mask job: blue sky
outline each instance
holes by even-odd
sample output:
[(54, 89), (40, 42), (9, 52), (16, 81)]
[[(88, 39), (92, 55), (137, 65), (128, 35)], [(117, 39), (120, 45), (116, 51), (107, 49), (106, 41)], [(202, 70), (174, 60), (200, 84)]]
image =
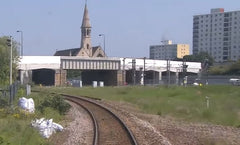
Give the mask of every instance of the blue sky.
[[(193, 15), (204, 14), (210, 13), (210, 8), (223, 8), (227, 11), (231, 11), (240, 10), (240, 0), (151, 0), (88, 0), (88, 7), (92, 29), (92, 46), (103, 45), (103, 38), (97, 36), (102, 33), (106, 35), (106, 52), (108, 56), (115, 57), (149, 57), (149, 46), (159, 44), (164, 39), (169, 39), (176, 43), (187, 43), (192, 49), (192, 23)], [(2, 0), (0, 3), (0, 36), (7, 35), (12, 35), (16, 41), (20, 41), (20, 34), (15, 32), (19, 30), (23, 31), (24, 37), (24, 55), (53, 55), (56, 50), (80, 47), (80, 38), (81, 40), (80, 30), (85, 2), (85, 0)]]

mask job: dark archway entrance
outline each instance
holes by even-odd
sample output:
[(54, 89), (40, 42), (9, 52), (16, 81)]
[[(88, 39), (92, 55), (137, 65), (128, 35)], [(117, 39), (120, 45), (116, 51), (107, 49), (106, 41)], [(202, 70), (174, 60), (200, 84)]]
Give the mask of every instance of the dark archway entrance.
[(82, 71), (81, 75), (83, 83), (83, 85), (92, 85), (92, 82), (95, 81), (103, 81), (104, 83), (104, 85), (109, 86), (116, 86), (117, 84), (117, 71), (107, 70), (91, 70), (87, 71)]
[(41, 84), (47, 86), (51, 86), (55, 85), (55, 70), (47, 69), (39, 69), (37, 70), (33, 70), (32, 73), (32, 81), (36, 84)]

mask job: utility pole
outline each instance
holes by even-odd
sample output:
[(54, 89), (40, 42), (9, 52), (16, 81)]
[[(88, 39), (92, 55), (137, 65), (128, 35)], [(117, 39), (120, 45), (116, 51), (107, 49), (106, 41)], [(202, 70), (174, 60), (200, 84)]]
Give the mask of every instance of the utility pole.
[(132, 77), (133, 81), (133, 85), (136, 85), (136, 60), (134, 59), (132, 59), (132, 65), (133, 77), (132, 75), (133, 79)]
[(9, 73), (10, 71), (9, 76), (9, 80), (10, 78), (9, 83), (9, 90), (10, 96), (9, 101), (12, 108), (13, 96), (13, 92), (12, 77), (12, 47), (13, 47), (12, 43), (13, 45), (12, 40), (12, 36), (10, 36), (7, 40), (7, 46), (11, 47), (10, 48), (10, 61), (9, 68), (10, 66), (9, 70), (10, 69)]
[(10, 48), (10, 60), (9, 64), (10, 62), (9, 67), (10, 70), (9, 73), (10, 71), (9, 76), (10, 81), (9, 79), (9, 84), (12, 85), (12, 46), (13, 48), (12, 41), (12, 36), (8, 36), (10, 37), (7, 39), (7, 44)]
[(204, 70), (206, 74), (206, 82), (205, 82), (207, 86), (208, 84), (208, 70), (209, 64), (209, 60), (206, 58), (204, 61)]
[(177, 69), (176, 74), (176, 85), (179, 85), (179, 69)]
[(146, 57), (143, 58), (144, 60), (143, 73), (143, 84), (145, 87), (145, 65)]
[(185, 87), (187, 84), (187, 78), (186, 74), (188, 65), (186, 65), (186, 61), (183, 59), (182, 69), (183, 73), (183, 83)]
[(125, 66), (125, 59), (127, 58), (123, 58), (123, 66), (122, 79), (123, 85), (127, 84), (125, 83), (126, 79)]
[(167, 84), (169, 88), (170, 82), (170, 61), (171, 60), (167, 59)]
[(12, 37), (10, 37), (11, 39), (11, 45), (10, 56), (11, 54), (10, 59), (10, 85), (12, 85), (12, 46), (13, 48), (12, 43)]
[(104, 40), (104, 54), (106, 58), (105, 44), (105, 34), (99, 34), (100, 38), (102, 36)]
[(19, 31), (16, 31), (21, 33), (21, 47), (20, 56), (21, 56), (25, 55), (23, 53), (23, 31), (17, 30)]

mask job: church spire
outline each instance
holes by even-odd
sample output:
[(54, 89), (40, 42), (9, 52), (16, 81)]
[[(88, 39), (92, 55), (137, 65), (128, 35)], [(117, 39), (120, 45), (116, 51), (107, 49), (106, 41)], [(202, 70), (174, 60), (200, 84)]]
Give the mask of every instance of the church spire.
[(80, 54), (84, 56), (88, 55), (86, 56), (91, 57), (92, 57), (92, 52), (91, 37), (91, 28), (89, 16), (87, 6), (87, 2), (86, 2), (84, 10), (83, 18), (82, 22), (81, 31), (81, 41), (80, 50), (81, 48), (83, 52)]
[(86, 2), (85, 6), (83, 18), (82, 23), (82, 28), (87, 28), (85, 27), (90, 28), (91, 28), (89, 16), (87, 7), (87, 3)]

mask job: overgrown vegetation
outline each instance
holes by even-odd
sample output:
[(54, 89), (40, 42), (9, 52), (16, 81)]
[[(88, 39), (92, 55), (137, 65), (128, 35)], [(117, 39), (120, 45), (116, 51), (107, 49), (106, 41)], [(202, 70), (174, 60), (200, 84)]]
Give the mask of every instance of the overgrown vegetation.
[(37, 107), (37, 108), (41, 113), (45, 113), (44, 112), (47, 107), (50, 107), (58, 111), (60, 115), (64, 115), (70, 108), (70, 105), (64, 101), (63, 97), (62, 97), (59, 95), (46, 95), (49, 97), (44, 97), (44, 99), (40, 101), (40, 103)]
[[(166, 117), (170, 116), (179, 119), (187, 121), (200, 122), (204, 122), (222, 125), (234, 126), (238, 127), (240, 124), (240, 91), (239, 87), (235, 86), (221, 86), (185, 87), (172, 87), (168, 88), (161, 86), (163, 87), (116, 87), (94, 88), (88, 87), (90, 88), (42, 88), (42, 90), (47, 91), (53, 91), (59, 93), (63, 93), (75, 95), (79, 95), (95, 97), (113, 101), (122, 102), (128, 102), (136, 106), (144, 112), (147, 113), (159, 115)], [(206, 96), (209, 97), (209, 108), (207, 108), (207, 101)]]
[(210, 66), (213, 65), (214, 60), (208, 53), (204, 52), (200, 52), (199, 54), (187, 55), (183, 57), (184, 60), (190, 62), (200, 62), (205, 63), (203, 62), (207, 60), (208, 61), (208, 65)]
[(210, 74), (219, 75), (240, 75), (240, 60), (230, 65), (224, 65), (214, 66), (210, 67), (209, 72)]
[(8, 101), (7, 98), (1, 98), (0, 96), (0, 108), (3, 108), (7, 106), (8, 105)]
[[(29, 97), (33, 98), (35, 105), (35, 113), (33, 114), (28, 113), (22, 110), (17, 106), (18, 98), (16, 98), (13, 107), (11, 107), (7, 104), (5, 103), (8, 103), (6, 99), (3, 99), (7, 102), (3, 103), (1, 102), (0, 111), (0, 144), (8, 145), (6, 144), (16, 145), (20, 144), (21, 145), (25, 145), (30, 144), (28, 145), (38, 144), (45, 145), (52, 144), (49, 140), (43, 139), (38, 132), (38, 131), (30, 126), (31, 121), (34, 119), (43, 117), (49, 119), (53, 118), (54, 122), (58, 122), (62, 120), (64, 118), (63, 115), (67, 112), (70, 107), (70, 105), (66, 103), (62, 97), (58, 95), (53, 95), (46, 93), (32, 93)], [(24, 93), (23, 94), (24, 90), (20, 89), (18, 92), (18, 97), (22, 97)]]
[(77, 79), (81, 78), (81, 71), (79, 70), (67, 70), (67, 79), (70, 79), (79, 78)]
[[(9, 73), (10, 53), (10, 46), (7, 45), (7, 39), (9, 39), (9, 37), (5, 36), (1, 37), (0, 38), (0, 71), (0, 86), (3, 85), (9, 84)], [(12, 54), (13, 62), (12, 60), (13, 66), (12, 65), (13, 71), (13, 82), (16, 79), (17, 75), (17, 68), (16, 70), (18, 59), (17, 46), (17, 42), (15, 41), (13, 41), (13, 50)]]

